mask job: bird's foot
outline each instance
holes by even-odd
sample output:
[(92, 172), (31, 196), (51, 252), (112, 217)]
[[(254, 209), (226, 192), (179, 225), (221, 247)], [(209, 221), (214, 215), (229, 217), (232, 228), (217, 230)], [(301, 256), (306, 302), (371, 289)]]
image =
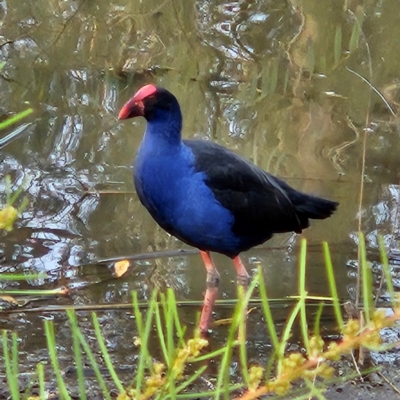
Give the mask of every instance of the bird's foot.
[(251, 278), (246, 272), (246, 275), (237, 275), (237, 285), (243, 287), (245, 292), (247, 292), (247, 289), (250, 283), (251, 279)]

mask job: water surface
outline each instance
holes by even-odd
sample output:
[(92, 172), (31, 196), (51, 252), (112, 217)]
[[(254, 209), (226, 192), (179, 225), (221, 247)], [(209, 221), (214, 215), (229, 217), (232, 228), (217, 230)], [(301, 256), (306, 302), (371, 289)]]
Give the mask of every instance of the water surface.
[[(137, 290), (141, 299), (147, 299), (153, 288), (174, 287), (178, 299), (201, 300), (204, 289), (205, 271), (197, 254), (136, 261), (128, 276), (116, 280), (105, 266), (87, 265), (99, 259), (189, 248), (157, 227), (137, 199), (132, 182), (132, 164), (145, 127), (145, 120), (117, 121), (118, 109), (141, 85), (152, 82), (167, 88), (179, 98), (184, 118), (184, 137), (215, 141), (252, 160), (257, 165), (282, 178), (295, 188), (341, 202), (337, 213), (326, 221), (316, 221), (301, 235), (281, 235), (242, 256), (251, 273), (261, 264), (270, 296), (278, 299), (297, 292), (298, 245), (304, 236), (309, 242), (307, 289), (313, 295), (328, 295), (321, 244), (325, 240), (330, 243), (340, 297), (354, 299), (355, 295), (358, 229), (365, 231), (370, 259), (377, 260), (377, 234), (382, 234), (393, 255), (398, 249), (398, 205), (399, 201), (398, 148), (399, 30), (397, 2), (391, 1), (351, 2), (351, 6), (327, 1), (196, 1), (116, 0), (110, 3), (84, 1), (0, 3), (0, 61), (5, 63), (0, 73), (0, 111), (2, 118), (31, 106), (35, 109), (23, 136), (1, 150), (0, 183), (4, 194), (4, 175), (11, 175), (14, 190), (22, 185), (30, 202), (13, 232), (0, 235), (1, 272), (46, 272), (48, 277), (21, 284), (1, 283), (2, 288), (50, 288), (64, 285), (74, 288), (68, 298), (46, 300), (52, 304), (130, 303), (132, 289)], [(23, 314), (2, 317), (1, 326), (19, 332), (22, 360), (28, 368), (47, 356), (43, 344), (42, 318), (55, 319), (63, 368), (72, 362), (65, 314)], [(136, 354), (130, 339), (136, 327), (129, 311), (100, 312), (109, 349), (120, 365), (133, 365)], [(228, 258), (214, 256), (222, 278), (220, 298), (235, 299), (235, 272)], [(265, 346), (265, 330), (253, 323), (248, 339), (261, 347)], [(366, 78), (387, 100), (393, 112), (370, 87), (350, 69)], [(195, 308), (182, 313), (190, 327), (195, 323)], [(217, 329), (214, 341), (224, 341), (224, 328)], [(80, 314), (82, 326), (89, 331), (88, 314)], [(221, 309), (216, 316), (225, 317), (230, 313)]]

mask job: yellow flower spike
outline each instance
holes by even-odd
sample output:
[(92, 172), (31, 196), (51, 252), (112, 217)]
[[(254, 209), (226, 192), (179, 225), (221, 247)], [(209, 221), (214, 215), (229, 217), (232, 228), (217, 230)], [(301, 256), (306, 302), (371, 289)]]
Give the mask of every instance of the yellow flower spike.
[(263, 377), (264, 372), (264, 368), (263, 368), (259, 366), (252, 366), (249, 371), (249, 385), (248, 390), (252, 391), (256, 390), (260, 384), (261, 380)]
[(274, 392), (280, 396), (282, 396), (288, 392), (291, 387), (291, 386), (290, 382), (284, 381), (280, 381), (275, 385)]
[(286, 374), (286, 371), (289, 370), (289, 371), (295, 368), (297, 364), (297, 363), (289, 359), (284, 359), (282, 362), (282, 375)]
[(172, 373), (176, 378), (180, 378), (181, 377), (187, 360), (190, 354), (190, 350), (186, 347), (183, 348), (179, 350), (173, 365), (172, 368)]
[(172, 372), (175, 377), (178, 378), (182, 377), (186, 362), (190, 358), (194, 358), (198, 356), (200, 352), (204, 347), (208, 346), (208, 341), (199, 337), (192, 339), (188, 340), (187, 344), (181, 349), (178, 352), (172, 367)]
[(387, 326), (387, 321), (386, 314), (384, 310), (375, 310), (373, 314), (372, 319), (373, 324), (376, 329), (381, 329)]
[(341, 351), (337, 343), (335, 342), (331, 342), (329, 345), (328, 349), (324, 354), (324, 358), (328, 360), (338, 361), (340, 359)]
[(146, 399), (150, 398), (155, 394), (156, 394), (161, 387), (165, 384), (165, 379), (160, 376), (153, 375), (146, 379), (146, 389), (144, 392), (143, 397)]
[(306, 378), (310, 380), (311, 380), (315, 379), (316, 373), (316, 371), (314, 370), (304, 370), (302, 373), (302, 377)]
[(123, 393), (120, 393), (117, 398), (117, 400), (123, 400), (136, 399), (136, 390), (134, 389), (128, 389), (128, 391)]
[(287, 365), (291, 367), (291, 368), (295, 368), (301, 366), (305, 361), (305, 360), (304, 356), (300, 353), (291, 353), (287, 359)]
[(191, 357), (197, 357), (202, 349), (207, 346), (209, 344), (207, 340), (197, 337), (199, 338), (190, 339), (187, 344), (188, 349), (189, 347), (189, 352)]
[(310, 351), (309, 358), (318, 358), (319, 356), (323, 351), (324, 342), (320, 336), (312, 336), (310, 339), (309, 346), (310, 344)]
[(372, 349), (376, 349), (380, 347), (381, 343), (381, 339), (379, 333), (379, 331), (372, 331), (369, 333), (363, 338), (362, 343), (364, 346)]
[(18, 210), (14, 207), (11, 205), (7, 205), (4, 209), (0, 210), (0, 229), (5, 229), (6, 231), (10, 231), (13, 229), (13, 225), (15, 221), (18, 216)]
[(154, 374), (157, 375), (161, 375), (161, 374), (165, 369), (165, 365), (163, 363), (155, 362), (154, 361), (153, 366)]
[(350, 319), (347, 323), (343, 328), (342, 331), (344, 338), (344, 340), (349, 339), (355, 338), (358, 334), (360, 331), (360, 325), (359, 321), (354, 319)]
[(146, 384), (148, 388), (153, 388), (157, 389), (162, 386), (162, 385), (164, 382), (163, 378), (160, 377), (162, 376), (157, 375), (153, 375), (146, 379)]
[(318, 372), (318, 375), (323, 378), (326, 379), (331, 379), (333, 376), (334, 372), (334, 368), (327, 365), (328, 364), (323, 363), (320, 367), (321, 367)]

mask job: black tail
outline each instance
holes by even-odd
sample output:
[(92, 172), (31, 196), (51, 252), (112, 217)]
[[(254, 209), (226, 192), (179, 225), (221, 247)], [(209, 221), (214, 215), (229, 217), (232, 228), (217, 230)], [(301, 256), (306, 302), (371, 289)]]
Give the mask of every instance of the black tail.
[(285, 182), (277, 178), (275, 178), (278, 182), (281, 188), (285, 191), (295, 208), (300, 226), (298, 230), (294, 230), (295, 232), (300, 233), (309, 226), (309, 219), (325, 219), (331, 216), (336, 210), (339, 203), (303, 193), (292, 188)]
[(296, 211), (303, 217), (313, 219), (325, 219), (331, 216), (337, 208), (339, 203), (321, 198), (304, 194), (301, 194), (292, 200), (295, 206)]

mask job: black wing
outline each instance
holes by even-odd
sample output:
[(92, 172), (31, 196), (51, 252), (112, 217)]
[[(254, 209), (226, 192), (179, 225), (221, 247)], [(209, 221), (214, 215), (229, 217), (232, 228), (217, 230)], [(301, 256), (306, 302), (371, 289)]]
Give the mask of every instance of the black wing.
[(195, 156), (195, 169), (199, 172), (204, 172), (206, 177), (205, 182), (212, 191), (217, 200), (227, 209), (231, 212), (235, 220), (233, 228), (234, 233), (240, 236), (265, 237), (265, 240), (274, 234), (293, 231), (299, 232), (308, 226), (308, 217), (298, 214), (291, 198), (291, 191), (303, 195), (286, 184), (282, 188), (281, 181), (239, 156), (225, 148), (214, 143), (200, 140), (188, 140), (183, 142), (191, 148)]

